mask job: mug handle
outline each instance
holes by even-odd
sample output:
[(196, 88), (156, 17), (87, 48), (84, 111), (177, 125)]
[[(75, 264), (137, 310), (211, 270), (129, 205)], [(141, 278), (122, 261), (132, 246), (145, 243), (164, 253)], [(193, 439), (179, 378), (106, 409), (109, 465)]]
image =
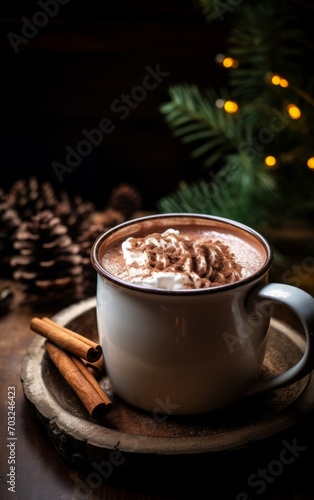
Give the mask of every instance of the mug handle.
[(248, 304), (249, 309), (263, 302), (267, 307), (274, 303), (278, 303), (286, 306), (294, 312), (301, 322), (304, 329), (306, 341), (306, 348), (301, 359), (293, 366), (282, 373), (271, 378), (258, 381), (249, 388), (246, 395), (249, 396), (281, 388), (291, 384), (299, 380), (310, 373), (314, 368), (314, 298), (308, 293), (291, 285), (275, 283), (272, 283), (260, 286), (250, 292)]

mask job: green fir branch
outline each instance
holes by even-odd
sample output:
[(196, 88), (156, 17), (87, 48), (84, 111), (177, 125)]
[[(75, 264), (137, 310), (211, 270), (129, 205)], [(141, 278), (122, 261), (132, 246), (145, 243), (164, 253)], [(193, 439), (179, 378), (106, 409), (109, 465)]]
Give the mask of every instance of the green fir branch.
[(186, 85), (174, 85), (169, 89), (170, 101), (161, 106), (160, 110), (172, 131), (174, 136), (179, 137), (182, 143), (197, 143), (191, 151), (191, 157), (196, 158), (207, 156), (204, 160), (206, 165), (209, 166), (215, 161), (223, 160), (226, 155), (231, 151), (235, 151), (239, 143), (243, 140), (237, 116), (232, 116), (217, 107), (215, 103), (218, 98), (217, 94), (210, 90), (202, 92), (196, 85)]
[(199, 5), (203, 12), (205, 19), (209, 22), (218, 21), (222, 22), (226, 20), (230, 16), (231, 16), (241, 3), (242, 2), (238, 2), (238, 6), (233, 0), (199, 0)]
[[(278, 225), (288, 218), (303, 217), (313, 223), (314, 211), (314, 174), (306, 165), (308, 158), (314, 155), (313, 137), (314, 133), (314, 77), (308, 75), (302, 40), (303, 33), (298, 22), (298, 10), (292, 8), (292, 4), (283, 0), (267, 0), (235, 2), (221, 2), (217, 0), (198, 0), (207, 21), (222, 20), (227, 15), (230, 23), (229, 46), (229, 55), (238, 60), (239, 68), (229, 70), (229, 87), (218, 92), (210, 89), (201, 91), (195, 84), (178, 84), (169, 88), (170, 100), (161, 106), (160, 110), (173, 135), (189, 146), (192, 158), (200, 158), (205, 169), (204, 178), (189, 185), (183, 185), (174, 192), (162, 198), (157, 204), (160, 212), (183, 212), (204, 213), (222, 216), (243, 222), (259, 229), (266, 225)], [(217, 98), (236, 100), (240, 108), (236, 114), (230, 115), (216, 105)], [(288, 80), (289, 86), (285, 88), (269, 84), (268, 73), (276, 73)], [(287, 113), (287, 104), (293, 102), (303, 111), (299, 120), (292, 120)], [(272, 154), (277, 160), (277, 169), (272, 170), (265, 167), (264, 157)]]
[(245, 153), (239, 155), (235, 154), (227, 156), (227, 162), (210, 181), (204, 179), (182, 187), (170, 195), (159, 200), (158, 207), (161, 212), (181, 212), (204, 213), (226, 217), (257, 227), (261, 226), (266, 217), (274, 219), (273, 209), (274, 204), (278, 203), (276, 179), (269, 175), (259, 160)]
[(230, 85), (236, 99), (241, 99), (247, 102), (253, 99), (268, 100), (268, 94), (274, 91), (265, 80), (265, 75), (270, 71), (278, 73), (283, 77), (289, 74), (296, 82), (300, 76), (299, 68), (304, 56), (304, 51), (300, 41), (304, 32), (297, 26), (296, 19), (287, 3), (277, 2), (270, 0), (263, 0), (253, 4), (244, 2), (242, 8), (235, 11), (234, 16), (234, 22), (230, 29), (230, 33), (228, 37), (229, 55), (239, 61), (239, 69), (230, 72)]

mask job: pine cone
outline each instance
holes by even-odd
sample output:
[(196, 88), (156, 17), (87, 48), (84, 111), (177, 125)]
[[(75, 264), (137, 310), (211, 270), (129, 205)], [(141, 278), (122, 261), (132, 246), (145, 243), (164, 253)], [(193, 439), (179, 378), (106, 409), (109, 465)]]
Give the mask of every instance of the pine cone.
[(123, 183), (114, 188), (109, 198), (108, 208), (112, 208), (117, 211), (122, 213), (126, 219), (130, 217), (133, 213), (141, 208), (142, 204), (142, 199), (141, 195), (137, 189), (127, 183)]
[(125, 222), (125, 217), (123, 213), (111, 208), (107, 208), (102, 212), (94, 212), (91, 216), (91, 222), (101, 227), (103, 232), (121, 223)]
[(54, 211), (58, 201), (52, 185), (47, 181), (40, 183), (39, 182), (36, 177), (31, 177), (27, 180), (21, 179), (15, 182), (9, 191), (8, 196), (8, 202), (12, 208), (16, 210), (21, 220), (28, 220), (36, 213), (48, 209)]
[(9, 260), (12, 256), (14, 252), (13, 245), (13, 241), (16, 231), (20, 224), (20, 220), (18, 215), (16, 211), (12, 208), (10, 206), (8, 202), (7, 197), (1, 189), (0, 192), (0, 268), (2, 275), (6, 275), (6, 277), (11, 277), (11, 269)]
[(78, 244), (74, 244), (68, 233), (67, 229), (61, 222), (51, 211), (47, 210), (33, 216), (30, 221), (24, 221), (21, 225), (16, 234), (14, 246), (19, 253), (11, 259), (11, 265), (13, 269), (13, 277), (24, 286), (27, 292), (35, 294), (45, 294), (49, 296), (58, 292), (69, 291), (75, 294), (76, 287), (76, 283), (82, 272), (81, 257), (79, 253), (80, 249)]
[(90, 217), (93, 212), (95, 207), (93, 203), (89, 201), (85, 201), (79, 196), (75, 196), (72, 200), (67, 193), (63, 192), (60, 195), (60, 200), (58, 204), (55, 209), (55, 215), (60, 218), (62, 222), (67, 228), (72, 239), (76, 241), (77, 238), (86, 227), (88, 227), (90, 221)]

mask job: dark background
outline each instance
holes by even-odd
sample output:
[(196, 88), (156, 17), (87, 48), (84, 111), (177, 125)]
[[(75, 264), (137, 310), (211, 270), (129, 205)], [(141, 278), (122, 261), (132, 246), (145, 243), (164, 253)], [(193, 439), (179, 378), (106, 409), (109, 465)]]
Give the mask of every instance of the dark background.
[[(198, 177), (202, 168), (198, 163), (190, 160), (188, 151), (177, 139), (173, 138), (158, 107), (168, 100), (168, 87), (175, 83), (195, 83), (202, 88), (207, 85), (216, 87), (224, 84), (225, 74), (215, 63), (215, 55), (224, 50), (227, 27), (226, 21), (208, 24), (197, 2), (192, 0), (158, 1), (79, 2), (71, 0), (65, 5), (59, 5), (58, 13), (43, 26), (37, 28), (39, 32), (25, 43), (18, 44), (16, 54), (8, 37), (8, 33), (23, 36), (24, 17), (31, 21), (42, 8), (39, 2), (6, 2), (1, 7), (0, 27), (1, 81), (1, 187), (6, 191), (17, 178), (35, 175), (41, 180), (49, 180), (57, 190), (65, 190), (72, 194), (79, 194), (95, 203), (98, 208), (103, 207), (112, 188), (123, 181), (136, 186), (142, 194), (144, 209), (154, 210), (157, 199), (173, 190), (181, 179), (190, 180)], [(65, 164), (66, 145), (75, 148), (84, 137), (81, 130), (98, 128), (100, 120), (106, 117), (112, 119), (115, 129), (70, 173), (65, 173), (60, 183), (51, 165), (54, 160)], [(161, 71), (170, 73), (135, 109), (131, 109), (128, 117), (123, 120), (110, 109), (113, 101), (130, 92), (134, 86), (141, 85), (148, 65), (154, 70), (159, 63)]]
[[(208, 24), (197, 0), (161, 0), (157, 2), (141, 0), (112, 2), (65, 0), (65, 6), (57, 3), (58, 13), (37, 29), (38, 33), (19, 45), (16, 54), (7, 35), (11, 33), (22, 36), (26, 18), (32, 23), (45, 4), (56, 0), (2, 2), (0, 13), (1, 97), (0, 144), (1, 148), (0, 187), (7, 190), (17, 178), (35, 175), (40, 179), (52, 182), (56, 190), (64, 190), (91, 200), (101, 209), (113, 187), (122, 182), (132, 183), (141, 191), (145, 209), (154, 211), (157, 200), (176, 188), (180, 180), (192, 181), (204, 173), (201, 165), (189, 157), (189, 149), (172, 136), (159, 109), (160, 105), (168, 100), (168, 87), (177, 83), (196, 83), (201, 89), (207, 86), (219, 88), (227, 82), (227, 72), (218, 67), (215, 61), (216, 54), (225, 51), (228, 28), (228, 15), (213, 23)], [(97, 129), (102, 118), (111, 118), (116, 128), (70, 173), (65, 173), (60, 183), (51, 165), (54, 160), (65, 164), (66, 146), (76, 147), (84, 137), (81, 130)], [(136, 106), (123, 121), (111, 108), (111, 104), (123, 94), (128, 94), (136, 86), (141, 85), (148, 65), (154, 69), (158, 66), (169, 75)], [(305, 48), (313, 55), (313, 36), (314, 6), (312, 0), (286, 0), (301, 11), (310, 39), (305, 41)], [(312, 71), (312, 57), (309, 56), (309, 71)]]

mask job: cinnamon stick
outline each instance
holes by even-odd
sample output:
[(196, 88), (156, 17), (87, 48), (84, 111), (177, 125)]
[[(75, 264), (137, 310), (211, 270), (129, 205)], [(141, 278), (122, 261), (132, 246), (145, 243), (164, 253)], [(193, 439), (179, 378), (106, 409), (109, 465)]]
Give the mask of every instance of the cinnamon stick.
[(52, 361), (58, 369), (64, 378), (80, 399), (91, 416), (96, 419), (100, 419), (109, 412), (112, 406), (112, 402), (106, 394), (81, 360), (70, 354), (48, 340), (46, 340), (45, 347)]
[(55, 322), (50, 318), (46, 317), (43, 317), (42, 320), (43, 321), (53, 326), (57, 327), (65, 333), (71, 335), (76, 338), (80, 340), (84, 340), (84, 342), (88, 345), (93, 346), (91, 347), (95, 346), (95, 342), (88, 338), (79, 334), (78, 333), (63, 326)]
[(66, 328), (47, 318), (39, 319), (41, 318), (33, 317), (30, 324), (31, 329), (60, 347), (68, 351), (78, 357), (86, 360), (89, 362), (93, 363), (99, 360), (102, 355), (102, 349), (100, 345), (93, 341), (73, 331)]
[(102, 355), (99, 359), (98, 361), (92, 363), (82, 359), (85, 365), (92, 374), (97, 379), (103, 374), (105, 369), (104, 360), (104, 356)]

